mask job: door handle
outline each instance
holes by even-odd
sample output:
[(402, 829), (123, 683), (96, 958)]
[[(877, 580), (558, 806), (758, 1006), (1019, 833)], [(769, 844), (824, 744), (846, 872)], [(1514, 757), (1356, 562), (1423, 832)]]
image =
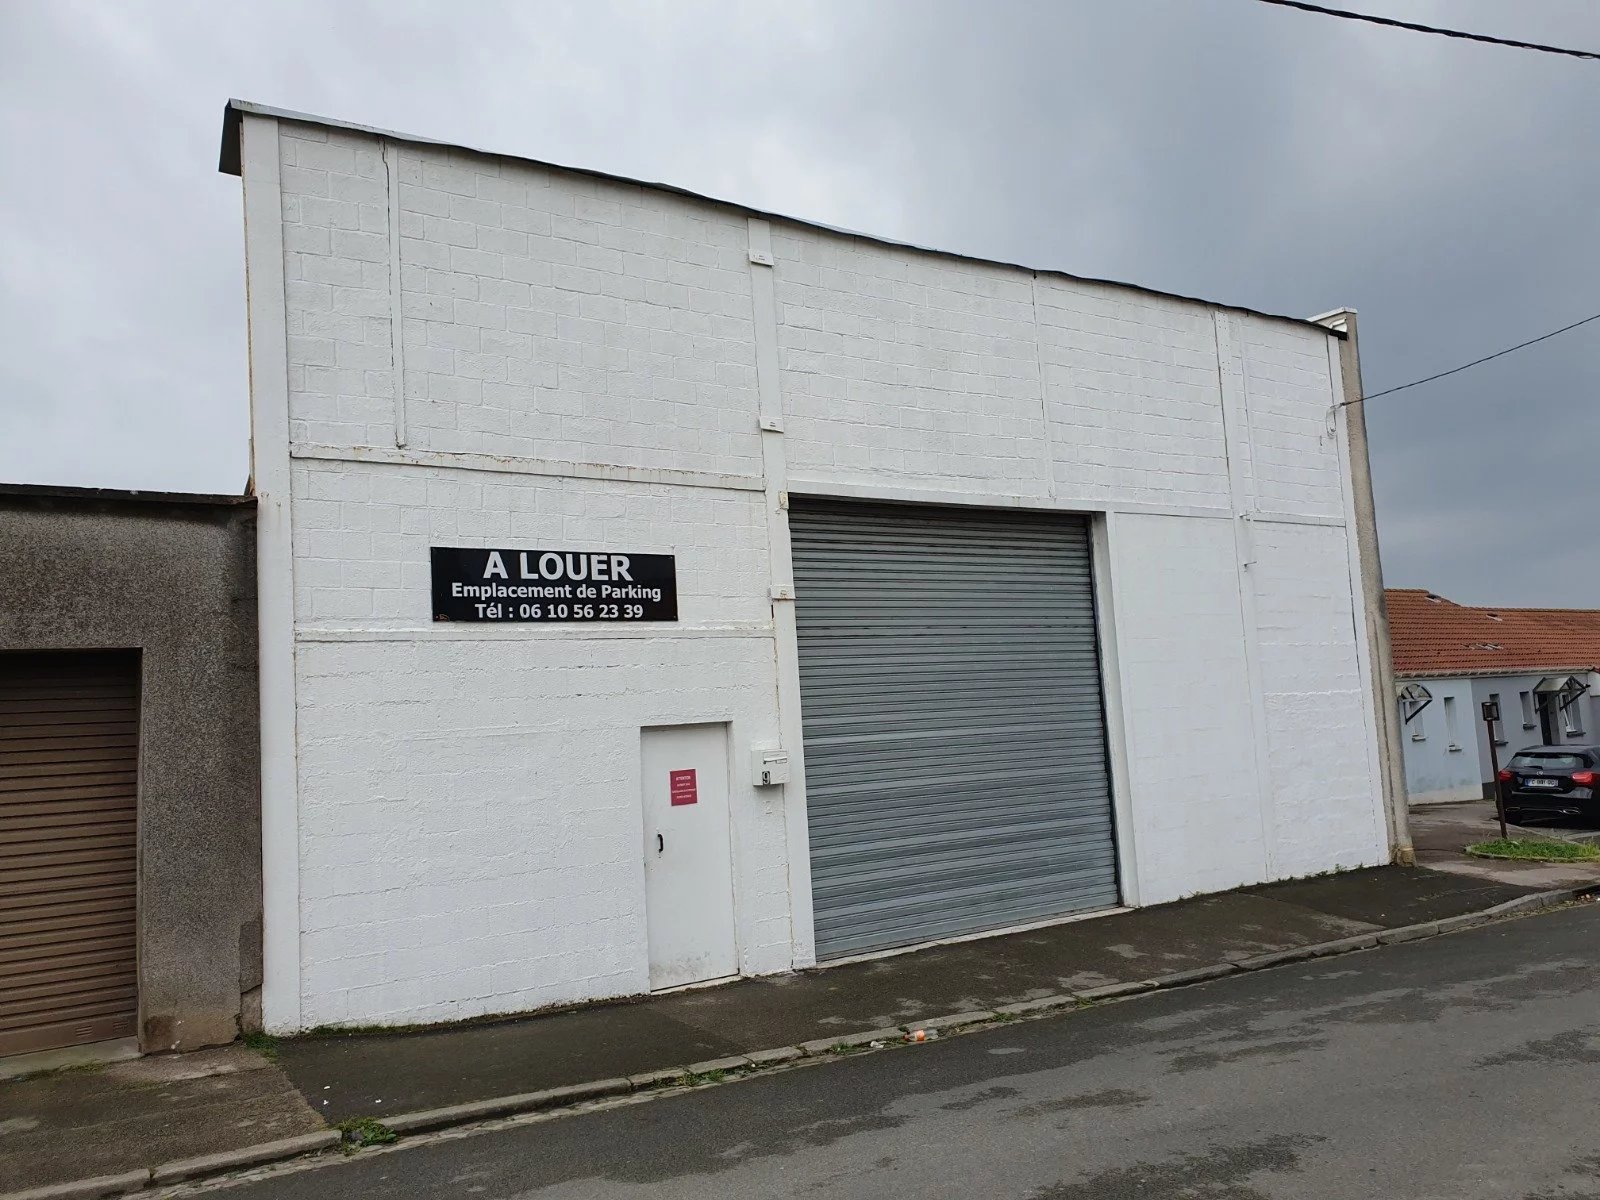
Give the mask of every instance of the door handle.
[(664, 838), (662, 834), (658, 832), (656, 836), (658, 845), (658, 853), (664, 852)]

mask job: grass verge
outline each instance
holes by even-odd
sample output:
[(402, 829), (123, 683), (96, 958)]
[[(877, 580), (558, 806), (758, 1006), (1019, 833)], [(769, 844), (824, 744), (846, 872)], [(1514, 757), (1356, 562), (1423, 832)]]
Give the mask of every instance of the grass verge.
[(1466, 853), (1477, 857), (1551, 863), (1600, 861), (1600, 848), (1587, 844), (1541, 839), (1493, 839), (1466, 846)]

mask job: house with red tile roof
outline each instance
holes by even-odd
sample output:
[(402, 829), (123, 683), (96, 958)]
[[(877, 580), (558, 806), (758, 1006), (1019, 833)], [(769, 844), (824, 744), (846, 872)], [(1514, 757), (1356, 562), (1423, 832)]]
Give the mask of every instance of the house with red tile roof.
[(1492, 740), (1501, 763), (1520, 748), (1536, 745), (1584, 745), (1600, 743), (1595, 694), (1600, 688), (1600, 610), (1492, 608), (1461, 605), (1424, 589), (1391, 589), (1386, 592), (1408, 791), (1412, 804), (1476, 799), (1492, 793), (1491, 731), (1481, 716), (1486, 701), (1499, 706)]

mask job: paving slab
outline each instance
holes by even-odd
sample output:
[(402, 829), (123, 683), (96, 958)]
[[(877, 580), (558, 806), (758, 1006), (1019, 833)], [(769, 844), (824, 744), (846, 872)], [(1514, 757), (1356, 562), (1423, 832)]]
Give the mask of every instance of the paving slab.
[(1378, 927), (1412, 925), (1491, 906), (1527, 893), (1530, 888), (1495, 880), (1466, 877), (1418, 868), (1387, 867), (1259, 886), (1246, 893), (1293, 904)]
[[(1188, 971), (1276, 950), (1292, 948), (1368, 931), (1371, 927), (1334, 914), (1254, 896), (1246, 892), (1233, 892), (1131, 911), (1097, 921), (1078, 922), (976, 942), (1003, 964), (1006, 976), (1019, 969), (1027, 972), (1040, 988), (1053, 992), (1073, 991)], [(1030, 999), (1033, 995), (1011, 995), (1009, 988), (999, 1003)], [(980, 995), (978, 1003), (965, 1007), (994, 1007), (993, 999)]]
[(1219, 962), (1339, 938), (1377, 928), (1330, 914), (1237, 893), (1043, 927), (1003, 936), (934, 947), (917, 952), (672, 995), (651, 1001), (651, 1009), (680, 1022), (742, 1042), (745, 1050), (823, 1038), (831, 1034), (892, 1026), (1211, 966)]
[(335, 1122), (356, 1116), (374, 1117), (459, 1104), (494, 1096), (528, 1093), (614, 1076), (626, 1076), (734, 1054), (749, 1048), (727, 1037), (677, 1022), (648, 1002), (600, 1006), (513, 1021), (462, 1025), (420, 1032), (380, 1035), (326, 1035), (285, 1040), (279, 1046), (279, 1062), (313, 1108)]
[(1472, 858), (1464, 855), (1417, 851), (1417, 860), (1419, 865), (1430, 869), (1489, 882), (1510, 883), (1526, 891), (1556, 890), (1566, 888), (1588, 888), (1600, 884), (1600, 872), (1594, 865), (1548, 864)]
[[(1409, 812), (1409, 822), (1420, 866), (1485, 883), (1498, 883), (1530, 890), (1592, 887), (1600, 884), (1600, 863), (1547, 864), (1476, 858), (1464, 854), (1465, 845), (1500, 836), (1493, 801), (1474, 801), (1456, 804), (1418, 806)], [(1574, 841), (1589, 841), (1598, 832), (1574, 826), (1549, 823), (1511, 828), (1512, 836)]]
[(180, 1056), (157, 1056), (95, 1068), (76, 1068), (0, 1083), (0, 1193), (113, 1174), (170, 1161), (220, 1153), (326, 1129), (285, 1074), (260, 1055), (239, 1045)]
[(1003, 964), (972, 942), (879, 960), (746, 981), (726, 987), (685, 992), (651, 1001), (654, 1008), (689, 1027), (716, 1032), (740, 1042), (743, 1050), (767, 1048), (859, 1031), (895, 1026), (911, 1021), (981, 1007), (980, 998), (995, 991), (1034, 986), (1036, 982), (1020, 971), (1008, 981)]

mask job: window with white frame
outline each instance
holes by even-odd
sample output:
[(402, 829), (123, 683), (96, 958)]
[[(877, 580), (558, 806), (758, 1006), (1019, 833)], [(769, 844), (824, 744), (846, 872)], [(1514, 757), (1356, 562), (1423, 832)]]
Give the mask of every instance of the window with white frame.
[(1570, 737), (1582, 736), (1585, 731), (1582, 715), (1582, 709), (1584, 702), (1582, 694), (1573, 698), (1562, 710), (1566, 735)]
[(1519, 693), (1523, 727), (1524, 731), (1536, 729), (1537, 723), (1533, 692), (1529, 690), (1524, 690)]
[(1422, 711), (1432, 703), (1433, 696), (1423, 684), (1413, 682), (1405, 684), (1400, 688), (1398, 694), (1399, 708), (1403, 726), (1411, 731), (1411, 741), (1424, 741), (1426, 736), (1421, 717)]
[(1447, 742), (1449, 750), (1455, 751), (1460, 749), (1457, 726), (1456, 704), (1455, 697), (1447, 696), (1443, 698), (1444, 723)]

